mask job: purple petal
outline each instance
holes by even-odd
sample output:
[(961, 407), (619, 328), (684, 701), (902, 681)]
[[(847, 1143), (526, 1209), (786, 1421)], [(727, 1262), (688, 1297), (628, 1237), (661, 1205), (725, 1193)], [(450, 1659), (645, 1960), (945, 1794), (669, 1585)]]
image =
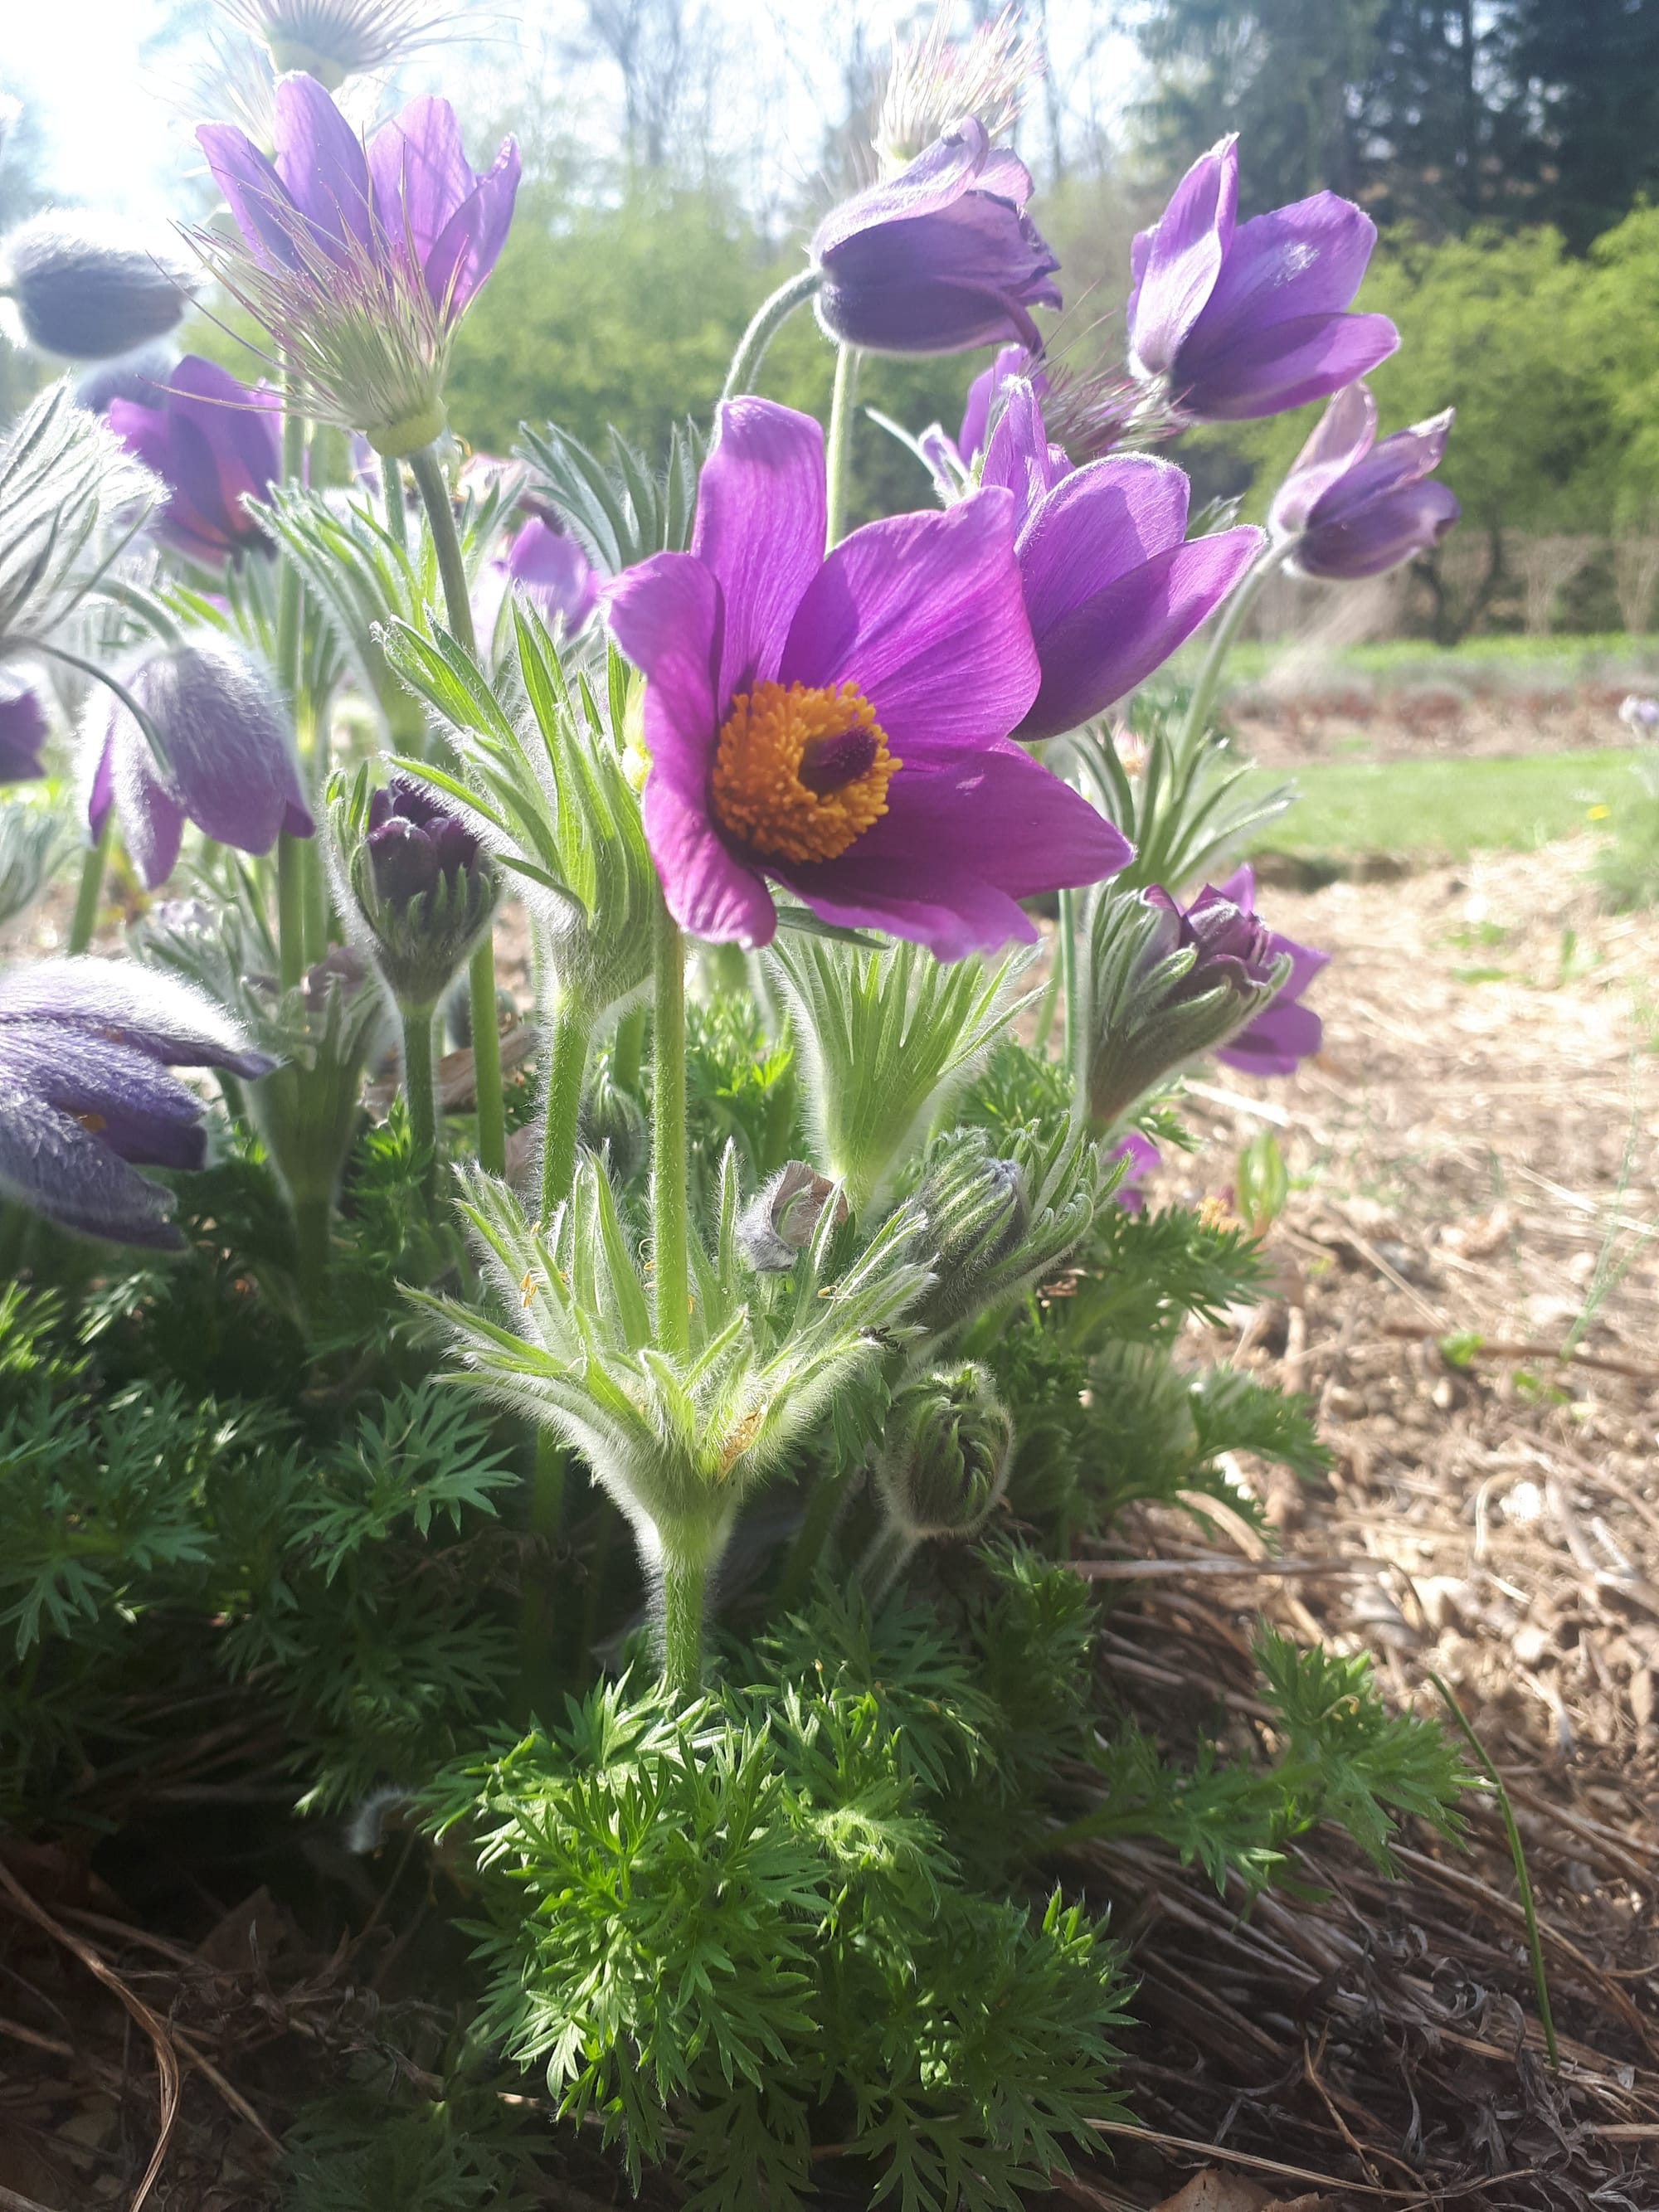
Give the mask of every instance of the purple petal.
[(868, 699), (899, 760), (915, 763), (923, 747), (957, 748), (1001, 739), (1017, 725), (1036, 696), (1039, 678), (1014, 556), (1012, 495), (994, 489), (978, 492), (945, 513), (893, 518), (865, 526), (835, 549), (802, 599), (784, 650), (779, 677), (817, 687), (854, 682)]
[(911, 220), (947, 209), (972, 187), (989, 156), (989, 138), (977, 118), (969, 118), (956, 131), (939, 137), (896, 177), (854, 195), (829, 215), (814, 234), (809, 250), (813, 261), (822, 263), (848, 240), (875, 226)]
[(143, 670), (139, 689), (165, 748), (170, 780), (189, 817), (211, 838), (254, 854), (269, 851), (285, 823), (297, 814), (311, 823), (286, 727), (269, 682), (238, 654), (215, 643), (180, 648), (159, 655)]
[(477, 179), (465, 155), (460, 131), (453, 107), (444, 100), (425, 95), (412, 100), (377, 131), (369, 143), (367, 156), (374, 215), (382, 235), (408, 269), (423, 270), (437, 241), (456, 211), (474, 191)]
[(598, 593), (598, 578), (577, 542), (533, 517), (515, 535), (502, 568), (512, 585), (523, 592), (550, 626), (556, 617), (570, 633), (580, 628), (593, 607)]
[[(1243, 333), (1194, 371), (1176, 395), (1181, 408), (1194, 416), (1216, 421), (1253, 419), (1294, 409), (1364, 376), (1399, 348), (1399, 332), (1387, 317), (1376, 314), (1334, 314), (1299, 318)], [(1178, 377), (1187, 380), (1188, 366), (1183, 358)]]
[(1317, 1054), (1322, 1042), (1322, 1023), (1310, 1009), (1286, 1000), (1283, 995), (1216, 1053), (1222, 1064), (1240, 1072), (1264, 1077), (1280, 1077), (1292, 1074), (1301, 1061)]
[(296, 217), (292, 200), (270, 160), (238, 128), (223, 124), (201, 125), (196, 134), (209, 167), (250, 251), (264, 266), (288, 269), (297, 267), (300, 258), (293, 237)]
[(866, 230), (850, 237), (825, 264), (825, 280), (816, 303), (819, 321), (832, 337), (870, 349), (922, 355), (964, 350), (983, 343), (1013, 341), (1035, 352), (1042, 339), (1027, 308), (1033, 305), (1060, 306), (1060, 295), (1050, 278), (1056, 261), (1031, 222), (1001, 198), (973, 191), (943, 211)]
[(252, 1079), (270, 1071), (270, 1057), (250, 1049), (244, 1033), (219, 1005), (198, 990), (168, 975), (124, 960), (77, 957), (33, 963), (0, 975), (0, 1044), (3, 1044), (4, 1026), (15, 1021), (47, 1021), (75, 1025), (171, 1065), (220, 1067)]
[(1135, 283), (1129, 310), (1129, 341), (1132, 360), (1138, 371), (1150, 376), (1171, 373), (1181, 349), (1217, 288), (1235, 234), (1238, 167), (1236, 139), (1229, 137), (1194, 163), (1178, 186), (1157, 227), (1136, 240)]
[(451, 323), (463, 313), (495, 266), (510, 228), (520, 175), (520, 158), (516, 142), (510, 137), (503, 142), (494, 163), (451, 218), (425, 264), (426, 285), (434, 304), (444, 307)]
[(1038, 697), (1015, 734), (1030, 743), (1078, 727), (1146, 679), (1195, 631), (1248, 570), (1263, 546), (1263, 533), (1249, 526), (1173, 546), (1112, 583), (1050, 626), (1032, 619), (1043, 677)]
[(1014, 494), (1016, 530), (1023, 530), (1034, 508), (1060, 480), (1072, 473), (1070, 464), (1060, 449), (1049, 446), (1039, 398), (1034, 384), (1025, 379), (1012, 379), (1004, 386), (1004, 405), (986, 447), (981, 482), (986, 487), (1007, 489)]
[(205, 1151), (202, 1100), (147, 1054), (63, 1023), (8, 1021), (0, 1030), (0, 1071), (60, 1112), (72, 1115), (127, 1162), (179, 1169), (199, 1168)]
[(246, 495), (263, 500), (280, 471), (280, 402), (276, 394), (262, 388), (249, 389), (211, 362), (188, 355), (178, 365), (168, 382), (169, 413), (196, 428), (215, 458), (218, 497), (240, 537), (247, 537), (253, 529), (240, 503)]
[(654, 766), (642, 800), (642, 818), (648, 845), (657, 866), (669, 910), (680, 927), (696, 937), (758, 948), (770, 942), (776, 927), (775, 908), (760, 872), (738, 859), (718, 834), (702, 797), (690, 798), (667, 777), (657, 774)]
[(1039, 398), (1046, 394), (1048, 381), (1024, 345), (1004, 345), (989, 366), (970, 382), (957, 441), (957, 453), (965, 465), (986, 447), (992, 410), (1003, 387), (1012, 378), (1025, 377), (1031, 382)]
[(1418, 484), (1442, 459), (1455, 410), (1449, 409), (1437, 416), (1388, 436), (1327, 489), (1307, 518), (1310, 526), (1320, 528), (1349, 522), (1376, 499)]
[(1181, 349), (1180, 371), (1183, 378), (1213, 349), (1230, 345), (1236, 337), (1259, 325), (1338, 313), (1348, 307), (1364, 276), (1376, 236), (1375, 222), (1353, 204), (1328, 191), (1250, 219), (1237, 228), (1227, 246), (1219, 276)]
[(13, 688), (9, 684), (0, 684), (0, 784), (37, 779), (43, 774), (42, 752), (48, 733), (48, 720), (37, 692), (26, 687)]
[(1176, 465), (1150, 455), (1105, 458), (1072, 472), (1040, 503), (1020, 534), (1018, 548), (1022, 586), (1033, 631), (1038, 641), (1074, 610), (1149, 559), (1180, 544), (1185, 533), (1190, 487), (1187, 477)]
[(1447, 486), (1426, 481), (1374, 500), (1346, 522), (1310, 531), (1297, 543), (1294, 563), (1304, 574), (1339, 580), (1352, 580), (1379, 574), (1426, 550), (1455, 524), (1461, 515), (1461, 505)]
[(1375, 399), (1364, 382), (1355, 382), (1336, 393), (1297, 458), (1273, 502), (1269, 520), (1275, 532), (1288, 535), (1300, 532), (1320, 497), (1363, 460), (1375, 441), (1377, 417)]
[(174, 1204), (171, 1194), (133, 1171), (114, 1152), (76, 1121), (9, 1081), (0, 1066), (0, 1191), (72, 1231), (151, 1249), (179, 1249), (184, 1240), (168, 1221)]
[(143, 887), (151, 890), (165, 882), (178, 860), (186, 812), (176, 793), (160, 771), (144, 735), (125, 707), (112, 700), (109, 724), (109, 759), (111, 787), (126, 852)]
[(325, 251), (354, 246), (372, 257), (374, 229), (368, 165), (363, 146), (323, 86), (307, 73), (294, 72), (279, 78), (276, 93), (276, 172), (292, 201)]
[(723, 614), (715, 689), (721, 714), (734, 696), (775, 676), (792, 617), (823, 561), (826, 522), (823, 433), (814, 419), (763, 399), (740, 398), (717, 408), (714, 439), (700, 478), (691, 550), (720, 586)]

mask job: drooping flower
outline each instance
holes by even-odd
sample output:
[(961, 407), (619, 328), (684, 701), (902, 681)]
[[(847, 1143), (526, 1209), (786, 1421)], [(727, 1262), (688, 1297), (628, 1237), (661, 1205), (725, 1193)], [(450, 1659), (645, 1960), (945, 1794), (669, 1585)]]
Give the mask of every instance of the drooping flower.
[(516, 143), (505, 139), (490, 169), (481, 176), (466, 163), (454, 111), (441, 98), (417, 98), (380, 129), (365, 148), (315, 77), (294, 73), (276, 86), (275, 164), (234, 125), (204, 125), (197, 135), (242, 236), (240, 248), (201, 230), (195, 240), (208, 264), (276, 341), (290, 364), (299, 404), (308, 413), (364, 434), (380, 453), (404, 456), (429, 443), (443, 428), (443, 391), (454, 328), (498, 259), (511, 220), (520, 169)]
[(455, 15), (453, 6), (427, 6), (419, 0), (217, 0), (223, 13), (251, 35), (266, 43), (277, 71), (304, 71), (333, 91), (350, 76), (390, 68), (413, 57), (446, 35)]
[(106, 413), (111, 429), (167, 485), (169, 498), (154, 523), (159, 535), (177, 550), (214, 568), (251, 550), (270, 550), (270, 541), (243, 504), (248, 497), (264, 501), (280, 470), (280, 399), (263, 384), (250, 390), (217, 366), (198, 356), (186, 355), (145, 400), (112, 398)]
[(1130, 367), (1182, 421), (1233, 420), (1273, 416), (1335, 392), (1372, 369), (1398, 348), (1398, 332), (1386, 316), (1346, 313), (1364, 275), (1376, 235), (1376, 226), (1357, 206), (1326, 191), (1237, 225), (1238, 163), (1236, 140), (1227, 137), (1192, 165), (1156, 226), (1133, 240), (1128, 322)]
[(993, 140), (1012, 131), (1023, 112), (1030, 88), (1043, 72), (1042, 49), (1036, 34), (1022, 28), (1018, 6), (1010, 3), (990, 21), (979, 24), (960, 45), (951, 36), (956, 0), (939, 0), (933, 18), (919, 37), (901, 42), (896, 38), (874, 142), (885, 171), (900, 171), (964, 116), (975, 117)]
[(268, 852), (281, 832), (307, 837), (313, 830), (284, 718), (269, 678), (218, 639), (203, 639), (158, 651), (137, 670), (126, 684), (149, 718), (166, 757), (159, 759), (130, 709), (113, 696), (95, 706), (84, 741), (82, 775), (89, 831), (96, 840), (112, 805), (117, 809), (124, 843), (143, 885), (151, 889), (166, 880), (177, 860), (185, 820), (192, 821), (210, 837), (252, 854)]
[(81, 958), (28, 964), (0, 977), (0, 1192), (77, 1233), (155, 1249), (177, 1249), (184, 1241), (170, 1223), (173, 1194), (133, 1171), (140, 1164), (185, 1170), (200, 1167), (205, 1156), (203, 1100), (167, 1070), (173, 1066), (216, 1067), (254, 1081), (275, 1066), (204, 994), (129, 963)]
[(46, 714), (36, 690), (0, 677), (0, 785), (36, 779), (45, 774), (42, 756), (49, 729)]
[(106, 217), (52, 211), (27, 219), (0, 241), (0, 297), (10, 299), (27, 341), (42, 349), (71, 360), (101, 361), (131, 351), (173, 331), (191, 303), (191, 281), (172, 252), (137, 228)]
[(984, 126), (971, 116), (938, 139), (900, 174), (853, 196), (825, 218), (812, 239), (809, 252), (822, 277), (816, 312), (831, 338), (866, 350), (910, 355), (946, 354), (990, 343), (1017, 342), (1035, 351), (1042, 342), (1030, 308), (1062, 304), (1051, 275), (1059, 264), (1024, 210), (1032, 187), (1029, 172), (1011, 151), (993, 148)]
[[(1318, 1054), (1323, 1036), (1321, 1018), (1299, 1002), (1312, 980), (1329, 963), (1330, 955), (1264, 928), (1263, 933), (1270, 956), (1288, 957), (1291, 964), (1288, 978), (1268, 1007), (1217, 1052), (1218, 1060), (1239, 1072), (1262, 1076), (1289, 1076), (1302, 1060)], [(1248, 864), (1241, 866), (1210, 896), (1228, 902), (1247, 917), (1255, 920), (1254, 871)]]
[(534, 515), (520, 528), (504, 552), (490, 557), (473, 593), (474, 623), (481, 639), (493, 635), (507, 593), (516, 591), (531, 605), (548, 628), (570, 635), (583, 626), (597, 603), (600, 582), (580, 544)]
[(1006, 488), (1014, 499), (1020, 581), (1042, 673), (1042, 688), (1013, 734), (1031, 742), (1074, 729), (1135, 688), (1192, 634), (1240, 580), (1263, 545), (1262, 532), (1248, 526), (1187, 541), (1189, 480), (1173, 463), (1149, 455), (1112, 456), (1074, 468), (1063, 451), (1048, 441), (1040, 402), (1032, 383), (1016, 378), (1006, 384), (982, 464), (982, 484)]
[(1348, 581), (1378, 575), (1434, 544), (1459, 520), (1461, 506), (1448, 487), (1425, 480), (1441, 459), (1454, 416), (1451, 409), (1376, 442), (1376, 407), (1368, 387), (1361, 381), (1346, 387), (1333, 399), (1274, 498), (1269, 520), (1277, 536), (1295, 540), (1291, 565), (1307, 576)]
[(811, 419), (763, 400), (723, 404), (701, 481), (690, 552), (656, 555), (613, 581), (605, 599), (617, 642), (647, 677), (643, 732), (652, 765), (643, 799), (645, 829), (672, 913), (696, 935), (762, 946), (777, 927), (769, 877), (830, 921), (884, 928), (951, 958), (1036, 933), (1016, 902), (1044, 890), (1095, 882), (1125, 865), (1130, 850), (1118, 832), (1008, 738), (1035, 698), (1039, 679), (1014, 559), (1012, 495), (993, 489), (945, 512), (879, 520), (854, 533), (826, 557), (823, 434)]

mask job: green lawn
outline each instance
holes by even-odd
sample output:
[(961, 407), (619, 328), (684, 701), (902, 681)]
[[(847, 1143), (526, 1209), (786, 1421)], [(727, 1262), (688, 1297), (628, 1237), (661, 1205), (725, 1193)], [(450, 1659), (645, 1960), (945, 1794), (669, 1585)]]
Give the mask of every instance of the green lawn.
[[(1585, 827), (1597, 806), (1616, 811), (1640, 799), (1640, 787), (1629, 771), (1640, 755), (1635, 750), (1613, 750), (1511, 758), (1319, 763), (1296, 772), (1298, 801), (1255, 841), (1255, 848), (1313, 858), (1384, 853), (1437, 854), (1455, 860), (1477, 849), (1530, 849)], [(1285, 780), (1278, 771), (1256, 771), (1264, 787)]]
[[(1443, 649), (1420, 640), (1391, 640), (1352, 645), (1333, 653), (1323, 665), (1325, 679), (1339, 683), (1345, 673), (1384, 690), (1437, 683), (1476, 690), (1505, 687), (1571, 688), (1579, 683), (1619, 684), (1641, 689), (1659, 681), (1659, 638), (1656, 637), (1612, 634), (1551, 636), (1482, 635)], [(1229, 665), (1229, 687), (1259, 684), (1291, 648), (1286, 643), (1251, 641), (1235, 647)], [(1190, 647), (1179, 666), (1189, 677), (1197, 664)]]

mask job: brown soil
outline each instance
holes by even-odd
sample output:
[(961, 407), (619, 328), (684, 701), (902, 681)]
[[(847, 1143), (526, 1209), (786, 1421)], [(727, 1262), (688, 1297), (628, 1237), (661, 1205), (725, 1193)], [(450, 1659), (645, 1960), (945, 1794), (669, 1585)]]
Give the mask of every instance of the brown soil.
[(1617, 719), (1625, 689), (1588, 684), (1572, 690), (1473, 689), (1446, 682), (1389, 685), (1385, 690), (1355, 682), (1302, 688), (1254, 687), (1234, 696), (1228, 708), (1243, 753), (1267, 768), (1285, 769), (1323, 760), (1387, 761), (1426, 757), (1490, 757), (1629, 746), (1638, 741)]

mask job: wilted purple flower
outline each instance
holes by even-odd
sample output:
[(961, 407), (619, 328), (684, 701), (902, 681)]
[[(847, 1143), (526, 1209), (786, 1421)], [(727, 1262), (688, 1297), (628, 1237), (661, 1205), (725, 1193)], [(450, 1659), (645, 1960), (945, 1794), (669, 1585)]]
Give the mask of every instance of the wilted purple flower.
[(982, 464), (982, 483), (1006, 488), (1013, 495), (1021, 586), (1042, 672), (1042, 689), (1013, 734), (1031, 742), (1076, 728), (1141, 683), (1200, 626), (1249, 568), (1264, 543), (1261, 532), (1247, 526), (1186, 541), (1189, 480), (1174, 464), (1149, 455), (1109, 457), (1074, 469), (1063, 451), (1048, 441), (1035, 386), (1017, 378), (1007, 383)]
[(28, 964), (0, 977), (0, 1192), (79, 1233), (155, 1249), (177, 1249), (184, 1241), (170, 1223), (173, 1194), (133, 1172), (136, 1164), (186, 1170), (201, 1166), (205, 1152), (202, 1099), (166, 1070), (173, 1066), (216, 1067), (254, 1081), (276, 1064), (256, 1050), (222, 1009), (185, 984), (127, 963), (80, 958)]
[(264, 501), (280, 470), (280, 399), (264, 385), (250, 390), (217, 366), (198, 356), (185, 356), (144, 404), (118, 396), (107, 406), (107, 421), (122, 442), (167, 485), (169, 497), (155, 522), (159, 536), (179, 550), (213, 568), (252, 549), (270, 550), (270, 541), (243, 505), (246, 497)]
[(1448, 487), (1425, 480), (1442, 458), (1454, 412), (1451, 409), (1375, 443), (1377, 409), (1367, 386), (1357, 382), (1334, 397), (1275, 497), (1269, 521), (1279, 538), (1295, 539), (1291, 566), (1307, 576), (1348, 581), (1380, 574), (1432, 545), (1457, 521), (1462, 509)]
[(510, 590), (520, 593), (550, 629), (561, 626), (567, 635), (580, 629), (597, 603), (599, 580), (577, 542), (533, 515), (517, 532), (504, 553), (492, 556), (473, 594), (475, 627), (482, 639), (492, 635), (504, 599)]
[(1133, 240), (1128, 327), (1131, 369), (1145, 381), (1158, 383), (1176, 416), (1187, 421), (1247, 419), (1274, 415), (1333, 392), (1375, 368), (1398, 347), (1398, 332), (1386, 316), (1345, 313), (1361, 283), (1376, 236), (1375, 224), (1353, 204), (1326, 191), (1237, 225), (1238, 167), (1236, 140), (1228, 137), (1193, 163), (1158, 224)]
[(0, 678), (0, 785), (40, 778), (44, 773), (42, 754), (50, 726), (37, 691)]
[(826, 921), (884, 928), (951, 958), (1036, 933), (1017, 901), (1050, 888), (1091, 884), (1125, 865), (1130, 849), (1117, 830), (1006, 738), (1030, 707), (1039, 680), (1014, 559), (1012, 496), (999, 489), (975, 495), (948, 511), (871, 523), (824, 556), (825, 488), (821, 429), (811, 419), (763, 400), (723, 404), (701, 481), (690, 552), (655, 555), (608, 586), (607, 612), (618, 644), (646, 676), (644, 733), (652, 766), (644, 796), (644, 827), (672, 913), (696, 935), (758, 946), (771, 941), (777, 919), (765, 878), (778, 880)]
[(1618, 720), (1626, 727), (1648, 734), (1659, 727), (1659, 701), (1636, 695), (1627, 695), (1618, 709)]
[[(1321, 1018), (1298, 1002), (1308, 987), (1329, 962), (1329, 954), (1302, 945), (1266, 928), (1262, 933), (1271, 957), (1289, 957), (1290, 975), (1271, 1005), (1216, 1053), (1219, 1061), (1240, 1072), (1262, 1076), (1289, 1076), (1304, 1060), (1318, 1053), (1323, 1036)], [(1253, 868), (1245, 864), (1209, 897), (1229, 902), (1243, 915), (1255, 920)]]
[(268, 852), (281, 832), (307, 837), (313, 830), (283, 715), (267, 678), (218, 640), (202, 640), (160, 650), (138, 669), (127, 685), (152, 724), (166, 758), (158, 758), (133, 714), (112, 695), (88, 725), (82, 763), (89, 830), (96, 839), (112, 804), (118, 811), (124, 843), (143, 885), (152, 889), (165, 880), (177, 860), (185, 821), (193, 821), (207, 836), (252, 854)]
[(1161, 1164), (1161, 1156), (1156, 1145), (1139, 1131), (1132, 1131), (1113, 1145), (1106, 1156), (1109, 1161), (1121, 1160), (1126, 1164), (1123, 1174), (1111, 1194), (1115, 1201), (1126, 1212), (1136, 1215), (1145, 1208), (1145, 1196), (1140, 1186)]
[(824, 218), (808, 250), (823, 278), (816, 308), (823, 329), (836, 341), (878, 352), (918, 355), (952, 353), (988, 343), (1015, 340), (1034, 351), (1042, 343), (1030, 307), (1062, 304), (1051, 275), (1059, 264), (1024, 210), (1032, 187), (1030, 174), (1012, 152), (992, 147), (983, 125), (970, 117), (938, 140), (898, 175), (856, 194)]
[(365, 149), (316, 78), (296, 73), (277, 82), (274, 163), (233, 125), (204, 125), (197, 135), (243, 237), (240, 251), (201, 231), (196, 243), (227, 287), (276, 339), (290, 362), (304, 410), (365, 434), (381, 453), (405, 455), (430, 442), (443, 428), (442, 390), (454, 328), (498, 259), (510, 224), (520, 169), (515, 142), (505, 139), (489, 171), (480, 176), (466, 163), (454, 111), (442, 99), (419, 97), (382, 126)]
[(173, 254), (141, 231), (111, 218), (52, 210), (27, 219), (0, 241), (0, 294), (11, 298), (27, 339), (35, 346), (71, 360), (100, 361), (124, 354), (165, 335), (178, 325), (191, 301), (191, 281)]

